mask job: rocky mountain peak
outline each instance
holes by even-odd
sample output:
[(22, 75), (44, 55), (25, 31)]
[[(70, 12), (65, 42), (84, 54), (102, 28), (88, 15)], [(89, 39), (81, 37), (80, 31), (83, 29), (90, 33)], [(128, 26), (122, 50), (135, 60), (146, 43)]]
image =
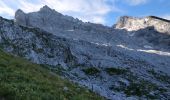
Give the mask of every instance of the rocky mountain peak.
[(78, 21), (80, 20), (74, 19), (74, 18), (70, 16), (66, 16), (60, 13), (55, 10), (50, 8), (46, 5), (41, 8), (40, 9), (39, 11), (35, 12), (28, 13), (26, 14), (21, 10), (17, 10), (15, 14), (15, 20), (18, 24), (29, 27), (34, 27), (41, 28), (45, 30), (54, 30), (51, 28), (57, 28), (62, 29), (66, 27), (66, 28), (70, 27), (68, 28), (72, 27), (74, 22)]
[(25, 13), (20, 9), (19, 8), (16, 12), (16, 14), (23, 13)]
[(46, 5), (44, 6), (41, 8), (40, 8), (39, 12), (42, 13), (46, 14), (49, 13), (47, 14), (51, 13), (60, 15), (62, 14), (58, 12), (53, 9), (52, 9)]
[[(15, 16), (19, 16), (17, 17), (15, 17), (16, 22), (21, 25), (23, 25), (27, 27), (34, 27), (39, 28), (55, 35), (60, 36), (64, 36), (64, 37), (77, 39), (90, 40), (94, 41), (94, 38), (88, 38), (93, 36), (96, 37), (96, 32), (99, 37), (103, 37), (103, 34), (105, 33), (110, 33), (108, 32), (112, 29), (99, 24), (95, 24), (87, 22), (84, 22), (76, 18), (74, 18), (70, 16), (64, 15), (52, 9), (47, 6), (45, 6), (41, 8), (40, 11), (36, 12), (29, 13), (25, 14), (24, 13), (22, 14), (16, 12)], [(103, 42), (108, 40), (104, 38)], [(106, 34), (104, 37), (107, 37), (108, 34)], [(101, 40), (97, 38), (96, 40), (98, 41)], [(85, 34), (80, 34), (83, 33)]]
[(18, 9), (15, 13), (15, 21), (19, 24), (25, 26), (26, 26), (26, 14), (20, 9)]
[(147, 16), (147, 18), (149, 18), (153, 20), (158, 20), (168, 22), (170, 22), (170, 20), (169, 20), (155, 16)]
[(170, 29), (170, 21), (165, 19), (154, 16), (150, 16), (141, 18), (135, 17), (124, 16), (120, 17), (120, 18), (115, 26), (118, 29), (125, 29), (129, 31), (135, 31), (149, 27), (154, 27), (155, 30), (162, 33), (166, 33), (170, 34), (169, 27)]
[(51, 8), (46, 5), (41, 8), (39, 9), (42, 10), (53, 10)]

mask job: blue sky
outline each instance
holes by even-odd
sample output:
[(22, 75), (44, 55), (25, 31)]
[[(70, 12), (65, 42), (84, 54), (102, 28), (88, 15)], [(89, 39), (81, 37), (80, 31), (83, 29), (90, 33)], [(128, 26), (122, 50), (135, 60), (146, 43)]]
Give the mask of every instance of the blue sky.
[(47, 5), (51, 8), (63, 14), (72, 16), (80, 19), (84, 21), (88, 21), (96, 23), (99, 23), (110, 26), (114, 24), (118, 19), (121, 16), (127, 15), (128, 16), (142, 17), (152, 15), (162, 17), (168, 19), (170, 19), (170, 0), (0, 0), (0, 16), (10, 19), (14, 17), (15, 11), (20, 8), (21, 9), (25, 12), (27, 13), (29, 12), (38, 11), (42, 6)]

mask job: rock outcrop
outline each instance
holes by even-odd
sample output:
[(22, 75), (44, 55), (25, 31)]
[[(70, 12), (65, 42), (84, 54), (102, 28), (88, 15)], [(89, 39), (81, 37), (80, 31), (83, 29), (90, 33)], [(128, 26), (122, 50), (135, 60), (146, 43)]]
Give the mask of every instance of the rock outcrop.
[(116, 25), (116, 28), (121, 29), (125, 29), (129, 31), (135, 31), (149, 27), (152, 27), (153, 26), (155, 30), (159, 32), (164, 33), (170, 34), (170, 21), (168, 20), (163, 19), (158, 17), (153, 16), (149, 16), (144, 18), (140, 18), (132, 17), (124, 16), (120, 18)]

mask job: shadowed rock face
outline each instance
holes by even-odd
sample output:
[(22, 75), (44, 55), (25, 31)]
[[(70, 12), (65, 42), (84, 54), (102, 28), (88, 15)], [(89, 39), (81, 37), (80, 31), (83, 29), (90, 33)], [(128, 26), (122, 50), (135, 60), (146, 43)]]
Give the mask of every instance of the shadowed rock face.
[[(153, 95), (158, 95), (157, 99), (163, 98), (167, 98), (170, 96), (164, 92), (162, 93), (156, 91), (160, 86), (170, 92), (169, 85), (170, 87), (169, 80), (165, 80), (166, 73), (169, 75), (170, 68), (169, 67), (170, 56), (169, 47), (169, 38), (168, 34), (164, 35), (162, 33), (168, 33), (169, 22), (159, 18), (151, 17), (141, 18), (125, 17), (121, 17), (119, 22), (116, 24), (116, 28), (112, 28), (101, 25), (100, 24), (86, 23), (72, 17), (63, 15), (48, 7), (49, 6), (44, 6), (40, 11), (27, 14), (20, 10), (17, 11), (15, 17), (15, 22), (0, 18), (0, 46), (5, 50), (10, 53), (24, 57), (36, 63), (43, 64), (47, 64), (56, 67), (59, 65), (66, 70), (63, 70), (63, 76), (64, 76), (82, 85), (84, 85), (96, 92), (109, 99), (113, 99), (117, 98), (118, 100), (127, 99), (144, 99), (148, 98)], [(135, 84), (141, 88), (140, 94), (135, 92), (139, 90), (134, 89), (133, 84)], [(129, 93), (132, 86), (134, 93)], [(154, 77), (155, 73), (161, 76), (161, 77), (156, 76), (156, 78)], [(149, 92), (153, 94), (148, 96)], [(146, 84), (144, 86), (140, 83)], [(130, 97), (126, 96), (130, 94)]]
[[(16, 12), (15, 17), (16, 23), (20, 24), (21, 25), (25, 25), (28, 27), (34, 27), (42, 29), (53, 34), (57, 36), (61, 36), (67, 38), (71, 38), (84, 40), (89, 41), (93, 41), (93, 42), (98, 40), (107, 41), (106, 37), (109, 37), (108, 33), (110, 33), (111, 29), (107, 27), (102, 26), (104, 25), (89, 23), (85, 23), (78, 19), (74, 19), (73, 17), (65, 15), (63, 15), (50, 8), (46, 6), (44, 6), (44, 7), (39, 10), (41, 11), (26, 14), (19, 10)], [(93, 38), (94, 36), (95, 38), (95, 39)], [(103, 35), (104, 34), (106, 35)]]
[(168, 20), (167, 20), (153, 16), (149, 16), (144, 18), (138, 18), (132, 17), (125, 16), (121, 17), (116, 25), (116, 28), (121, 29), (125, 29), (129, 31), (136, 31), (140, 29), (142, 29), (153, 26), (154, 27), (156, 31), (163, 33), (165, 33), (170, 34), (170, 23), (169, 23), (170, 21)]
[(16, 11), (15, 16), (15, 21), (19, 24), (25, 26), (27, 26), (28, 22), (28, 19), (25, 13), (20, 9)]

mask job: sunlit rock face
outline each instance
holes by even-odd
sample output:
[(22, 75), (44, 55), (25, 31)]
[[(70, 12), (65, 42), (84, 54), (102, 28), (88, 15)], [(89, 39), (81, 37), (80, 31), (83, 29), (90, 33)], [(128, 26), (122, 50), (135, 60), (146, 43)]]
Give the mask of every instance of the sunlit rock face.
[(129, 31), (135, 31), (149, 27), (153, 26), (157, 31), (162, 33), (166, 33), (170, 34), (170, 23), (169, 23), (170, 21), (168, 20), (167, 20), (153, 16), (143, 17), (145, 18), (140, 18), (132, 17), (124, 16), (120, 18), (116, 25), (116, 28), (121, 29), (125, 29)]
[[(120, 17), (119, 21), (115, 24), (113, 28), (123, 30), (123, 29), (129, 32), (126, 33), (130, 34), (131, 37), (135, 37), (135, 39), (141, 39), (141, 43), (145, 42), (146, 40), (148, 43), (152, 43), (149, 45), (153, 45), (158, 47), (158, 49), (166, 49), (170, 50), (169, 43), (170, 45), (170, 29), (170, 21), (168, 20), (163, 19), (158, 17), (152, 16), (145, 17), (143, 18), (132, 17), (126, 16), (122, 16), (124, 17)], [(150, 49), (152, 49), (152, 47), (148, 45), (147, 47), (149, 46)], [(145, 45), (144, 48), (146, 47)]]
[[(169, 54), (170, 46), (170, 38), (168, 34), (161, 34), (168, 32), (169, 22), (156, 17), (137, 18), (129, 17), (121, 17), (119, 22), (115, 26), (116, 28), (109, 27), (98, 24), (89, 23), (85, 23), (78, 19), (69, 16), (63, 15), (45, 5), (39, 12), (25, 13), (21, 10), (18, 10), (15, 15), (15, 21), (10, 21), (0, 17), (0, 46), (6, 51), (15, 55), (21, 56), (34, 62), (39, 64), (50, 65), (55, 68), (60, 66), (64, 69), (63, 76), (82, 85), (84, 85), (103, 96), (112, 100), (125, 100), (127, 99), (132, 100), (145, 99), (149, 98), (147, 94), (156, 96), (158, 95), (157, 99), (165, 98), (165, 99), (169, 98), (168, 93), (157, 91), (157, 87), (165, 89), (169, 92), (169, 76), (170, 67), (169, 69), (170, 53)], [(134, 83), (138, 86), (142, 86), (142, 90), (148, 90), (140, 94), (134, 93), (127, 95)], [(155, 73), (165, 80), (163, 81), (154, 77)], [(166, 74), (168, 78), (165, 78)], [(151, 86), (157, 86), (155, 87), (149, 87)]]

